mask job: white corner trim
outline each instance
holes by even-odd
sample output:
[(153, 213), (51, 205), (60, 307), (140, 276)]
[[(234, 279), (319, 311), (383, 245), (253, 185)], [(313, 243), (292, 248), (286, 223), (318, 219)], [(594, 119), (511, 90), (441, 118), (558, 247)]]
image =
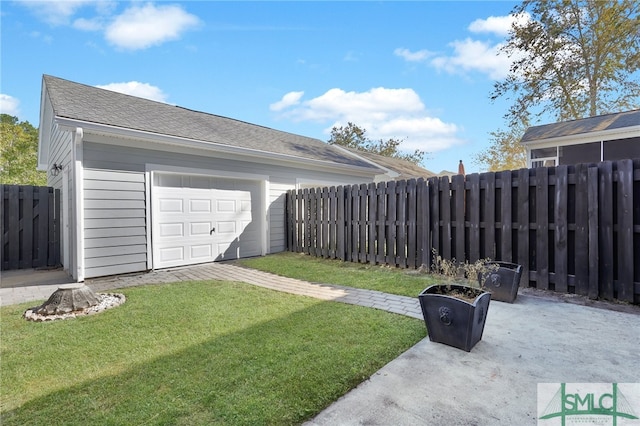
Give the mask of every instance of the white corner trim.
[(264, 179), (266, 180), (262, 180), (262, 189), (261, 187), (262, 196), (263, 214), (261, 214), (262, 226), (263, 231), (262, 234), (262, 246), (261, 255), (263, 256), (269, 253), (270, 249), (271, 234), (270, 227), (270, 211), (269, 207), (270, 201), (270, 183), (269, 179)]
[(84, 200), (83, 191), (84, 187), (83, 176), (83, 129), (79, 127), (73, 132), (72, 147), (73, 165), (74, 201), (74, 230), (75, 240), (76, 270), (74, 275), (78, 282), (83, 282), (85, 273), (84, 252)]
[(146, 246), (147, 254), (147, 270), (153, 270), (153, 246), (152, 241), (153, 235), (152, 230), (153, 210), (151, 207), (152, 194), (151, 193), (153, 185), (154, 171), (145, 171), (145, 188), (146, 210), (145, 214), (146, 216), (146, 232), (147, 236), (146, 240), (147, 242)]

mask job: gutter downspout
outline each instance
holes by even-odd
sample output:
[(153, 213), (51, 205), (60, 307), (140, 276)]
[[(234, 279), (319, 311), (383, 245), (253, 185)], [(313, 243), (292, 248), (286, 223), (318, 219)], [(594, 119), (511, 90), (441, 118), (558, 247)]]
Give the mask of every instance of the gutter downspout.
[(84, 187), (83, 180), (83, 128), (77, 127), (72, 135), (72, 152), (73, 189), (74, 193), (72, 197), (73, 201), (74, 219), (73, 228), (75, 252), (75, 268), (73, 275), (77, 282), (83, 282), (85, 278), (84, 273), (85, 266), (84, 261), (84, 202), (83, 191)]

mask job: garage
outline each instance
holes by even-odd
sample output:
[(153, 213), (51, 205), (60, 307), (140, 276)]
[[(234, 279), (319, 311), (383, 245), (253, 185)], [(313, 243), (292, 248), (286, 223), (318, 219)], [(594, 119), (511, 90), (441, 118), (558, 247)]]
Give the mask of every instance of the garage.
[(153, 176), (152, 201), (152, 248), (154, 269), (172, 267), (262, 255), (261, 181), (155, 172)]

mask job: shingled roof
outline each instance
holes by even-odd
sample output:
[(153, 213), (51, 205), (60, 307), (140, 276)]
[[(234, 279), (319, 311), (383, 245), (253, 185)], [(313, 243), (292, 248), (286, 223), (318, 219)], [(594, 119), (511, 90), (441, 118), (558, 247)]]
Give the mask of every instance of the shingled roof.
[(363, 160), (336, 149), (320, 140), (281, 131), (229, 118), (124, 94), (70, 81), (45, 74), (43, 80), (56, 117), (175, 137), (260, 151), (288, 156), (335, 163), (369, 169), (375, 172), (379, 168)]
[(373, 162), (398, 174), (394, 179), (397, 180), (415, 179), (422, 178), (427, 179), (438, 175), (407, 160), (391, 157), (381, 155), (356, 149), (343, 147), (345, 149)]
[(629, 111), (598, 116), (582, 119), (564, 122), (529, 127), (520, 141), (525, 144), (529, 142), (555, 138), (573, 136), (595, 132), (621, 130), (628, 127), (635, 127), (640, 126), (640, 110)]

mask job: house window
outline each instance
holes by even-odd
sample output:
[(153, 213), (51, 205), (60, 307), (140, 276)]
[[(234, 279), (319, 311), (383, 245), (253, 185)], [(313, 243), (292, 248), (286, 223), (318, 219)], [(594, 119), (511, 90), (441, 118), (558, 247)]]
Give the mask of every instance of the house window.
[(583, 163), (592, 163), (601, 161), (601, 142), (595, 142), (593, 143), (587, 143), (576, 145), (561, 146), (558, 148), (559, 152), (559, 164), (563, 165), (567, 165)]
[(553, 167), (557, 165), (558, 153), (558, 147), (551, 147), (547, 148), (531, 149), (531, 168), (542, 167)]
[(640, 158), (640, 137), (633, 138), (629, 138), (607, 141), (604, 142), (603, 153), (603, 158), (605, 161), (609, 160), (613, 161), (616, 160)]

